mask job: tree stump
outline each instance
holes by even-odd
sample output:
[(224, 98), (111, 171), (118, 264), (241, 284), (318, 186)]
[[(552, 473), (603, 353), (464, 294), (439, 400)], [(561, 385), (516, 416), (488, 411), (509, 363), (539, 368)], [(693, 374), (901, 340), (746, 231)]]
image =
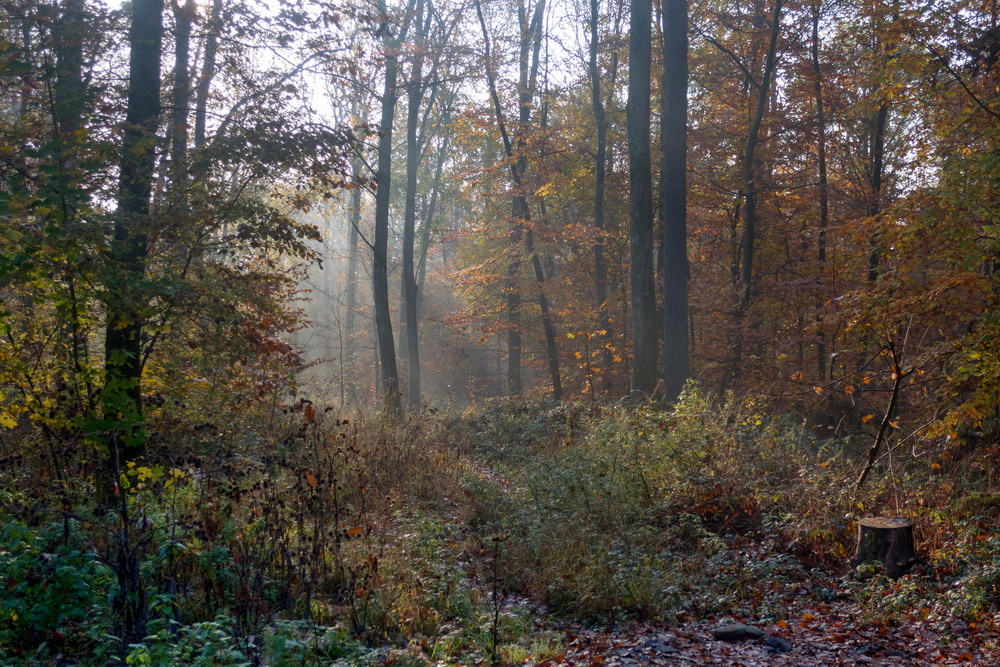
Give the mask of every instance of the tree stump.
[(889, 576), (896, 578), (903, 574), (917, 562), (913, 533), (913, 522), (907, 519), (882, 517), (870, 517), (860, 520), (858, 527), (858, 537), (856, 563), (876, 561), (884, 565)]

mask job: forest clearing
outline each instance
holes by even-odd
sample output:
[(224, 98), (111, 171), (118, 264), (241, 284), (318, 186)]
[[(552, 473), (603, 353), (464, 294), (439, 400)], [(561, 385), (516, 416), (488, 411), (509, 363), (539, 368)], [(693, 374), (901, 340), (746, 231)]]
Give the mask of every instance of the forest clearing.
[(131, 665), (960, 665), (1000, 667), (1000, 4), (986, 0), (0, 0), (0, 664), (21, 667)]

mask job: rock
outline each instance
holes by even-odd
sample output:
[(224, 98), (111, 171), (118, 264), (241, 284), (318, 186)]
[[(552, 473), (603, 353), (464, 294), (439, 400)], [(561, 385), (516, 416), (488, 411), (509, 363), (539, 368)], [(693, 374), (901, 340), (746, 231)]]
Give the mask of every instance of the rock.
[(764, 631), (752, 626), (744, 624), (728, 624), (720, 626), (712, 631), (713, 637), (720, 641), (740, 641), (750, 639), (759, 639), (765, 635)]
[(660, 655), (678, 653), (678, 649), (661, 640), (650, 640), (643, 647), (643, 649), (653, 654)]
[(774, 635), (772, 635), (765, 638), (764, 642), (766, 646), (775, 650), (775, 652), (785, 653), (792, 650), (792, 646), (791, 642), (781, 637)]

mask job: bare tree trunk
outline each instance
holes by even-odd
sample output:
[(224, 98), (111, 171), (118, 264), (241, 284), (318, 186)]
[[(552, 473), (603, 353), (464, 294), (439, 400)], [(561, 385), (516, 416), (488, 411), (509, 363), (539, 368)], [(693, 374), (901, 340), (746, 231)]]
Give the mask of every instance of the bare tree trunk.
[(204, 58), (201, 72), (196, 88), (196, 100), (194, 138), (196, 148), (200, 148), (205, 145), (207, 105), (212, 81), (215, 75), (219, 33), (221, 26), (223, 0), (213, 0), (211, 17), (206, 26), (207, 33), (205, 39)]
[[(868, 184), (870, 189), (867, 210), (868, 217), (874, 217), (880, 212), (884, 179), (885, 138), (890, 104), (886, 101), (882, 101), (871, 123), (868, 146)], [(871, 236), (871, 247), (869, 258), (868, 282), (873, 283), (878, 279), (881, 252), (877, 233)]]
[[(345, 346), (344, 354), (346, 358), (345, 366), (352, 374), (356, 357), (356, 322), (359, 254), (359, 227), (361, 219), (362, 188), (360, 184), (361, 160), (359, 156), (352, 158), (351, 169), (353, 188), (351, 192), (351, 200), (348, 224), (348, 255), (346, 285)], [(350, 385), (352, 399), (355, 392), (356, 384), (352, 378)]]
[(417, 35), (408, 93), (407, 128), (406, 189), (405, 193), (402, 260), (402, 288), (407, 371), (407, 403), (410, 411), (420, 411), (420, 369), (417, 312), (417, 286), (414, 263), (414, 250), (416, 219), (416, 201), (417, 173), (420, 165), (421, 151), (417, 134), (420, 117), (419, 111), (424, 92), (423, 65), (425, 38), (433, 16), (433, 10), (429, 9), (425, 24), (423, 18), (424, 0), (416, 0), (416, 17)]
[(630, 274), (633, 332), (633, 359), (631, 385), (632, 391), (652, 395), (656, 389), (658, 371), (655, 274), (653, 251), (653, 206), (650, 137), (651, 61), (651, 0), (631, 0), (629, 51), (629, 74), (627, 111), (630, 199)]
[(664, 64), (662, 86), (661, 136), (663, 161), (661, 172), (661, 216), (663, 227), (663, 247), (664, 379), (664, 398), (670, 402), (677, 399), (690, 375), (688, 311), (688, 291), (689, 269), (687, 250), (686, 195), (688, 45), (687, 30), (687, 0), (664, 0), (663, 19), (663, 50)]
[(176, 24), (175, 39), (175, 61), (173, 75), (172, 116), (170, 130), (170, 154), (173, 165), (174, 190), (182, 192), (185, 186), (185, 165), (189, 138), (188, 119), (191, 92), (190, 73), (190, 40), (192, 24), (196, 13), (196, 6), (194, 0), (187, 0), (183, 6), (176, 6), (174, 11)]
[(597, 340), (601, 341), (602, 389), (607, 393), (611, 388), (611, 372), (613, 361), (613, 355), (608, 343), (613, 337), (608, 309), (608, 269), (605, 254), (605, 200), (607, 153), (607, 120), (601, 93), (601, 78), (598, 62), (599, 44), (599, 0), (591, 0), (589, 28), (590, 32), (589, 61), (588, 65), (591, 88), (592, 108), (595, 119), (597, 138), (597, 147), (595, 162), (594, 221), (597, 233), (593, 248), (598, 319), (598, 332), (602, 332)]
[(389, 302), (387, 257), (392, 155), (392, 135), (397, 93), (396, 87), (399, 67), (399, 48), (408, 28), (412, 6), (412, 0), (404, 13), (403, 25), (398, 36), (392, 37), (384, 2), (380, 2), (379, 8), (384, 17), (383, 40), (385, 51), (385, 77), (382, 103), (378, 149), (377, 180), (373, 250), (373, 295), (377, 341), (381, 368), (381, 391), (387, 411), (395, 417), (400, 411), (399, 380)]
[[(444, 163), (450, 142), (451, 136), (450, 130), (443, 138), (438, 154), (438, 159), (431, 191), (430, 202), (425, 213), (421, 228), (419, 257), (417, 271), (418, 301), (418, 307), (423, 295), (426, 271), (426, 262), (429, 249), (431, 234), (433, 230), (433, 222), (436, 209)], [(446, 113), (446, 119), (443, 124), (450, 122), (450, 114)]]
[[(823, 88), (823, 77), (819, 54), (819, 31), (821, 0), (814, 0), (812, 7), (812, 40), (811, 50), (814, 79), (814, 93), (816, 106), (819, 207), (819, 229), (817, 245), (817, 259), (819, 263), (819, 280), (821, 284), (825, 281), (827, 230), (829, 223), (829, 199), (826, 148), (826, 121)], [(818, 304), (816, 320), (817, 334), (817, 363), (818, 379), (822, 384), (826, 379), (826, 370), (827, 346), (821, 309), (823, 302), (822, 296)]]

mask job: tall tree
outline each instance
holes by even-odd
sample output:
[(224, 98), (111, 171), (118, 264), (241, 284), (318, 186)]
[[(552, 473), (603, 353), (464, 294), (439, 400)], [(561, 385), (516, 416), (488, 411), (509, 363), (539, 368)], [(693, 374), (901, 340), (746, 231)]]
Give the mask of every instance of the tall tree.
[(655, 391), (657, 382), (657, 348), (656, 297), (653, 249), (653, 206), (650, 138), (651, 64), (651, 31), (652, 9), (651, 0), (631, 0), (628, 96), (626, 112), (627, 122), (629, 166), (630, 274), (633, 332), (633, 353), (631, 383), (631, 390), (651, 395)]
[[(600, 0), (590, 0), (589, 30), (590, 34), (588, 68), (591, 91), (591, 105), (596, 127), (597, 141), (595, 160), (594, 221), (597, 232), (593, 247), (595, 278), (595, 288), (598, 316), (598, 330), (604, 332), (601, 337), (611, 341), (611, 320), (608, 308), (608, 264), (605, 252), (605, 198), (607, 167), (608, 123), (602, 96), (601, 74), (598, 59), (600, 48)], [(603, 344), (602, 349), (602, 387), (605, 392), (609, 390), (613, 357), (609, 344)]]
[(663, 0), (663, 65), (661, 117), (662, 166), (661, 173), (661, 205), (663, 264), (664, 398), (669, 401), (676, 400), (690, 375), (688, 311), (688, 287), (689, 271), (687, 249), (687, 101), (688, 74), (687, 0)]
[(423, 15), (425, 0), (416, 0), (416, 36), (407, 94), (406, 155), (406, 183), (404, 209), (402, 261), (403, 328), (405, 333), (405, 359), (407, 366), (407, 404), (411, 411), (419, 411), (421, 387), (417, 313), (417, 284), (414, 257), (416, 222), (416, 211), (417, 179), (422, 153), (418, 132), (420, 121), (420, 110), (426, 85), (423, 72), (423, 66), (426, 47), (426, 37), (433, 19), (433, 7), (428, 8), (426, 20)]
[(397, 86), (399, 67), (400, 46), (407, 32), (413, 7), (413, 0), (409, 2), (404, 12), (398, 35), (392, 35), (391, 19), (386, 9), (384, 0), (378, 0), (377, 7), (381, 13), (380, 28), (384, 50), (384, 81), (379, 129), (378, 156), (376, 178), (375, 227), (374, 231), (372, 277), (376, 332), (381, 372), (381, 390), (387, 410), (394, 415), (400, 411), (399, 377), (393, 336), (389, 301), (387, 256), (390, 203), (393, 124), (398, 93)]
[[(817, 257), (820, 280), (824, 279), (827, 249), (827, 233), (829, 225), (829, 197), (827, 163), (827, 132), (826, 109), (823, 85), (823, 71), (820, 59), (820, 36), (821, 0), (813, 0), (811, 8), (812, 29), (811, 36), (811, 58), (816, 118), (819, 217), (819, 225), (817, 245)], [(827, 346), (826, 335), (822, 327), (822, 315), (817, 308), (817, 377), (820, 382), (825, 382), (827, 373)]]
[[(159, 119), (163, 25), (163, 0), (134, 0), (128, 41), (130, 49), (126, 121), (121, 150), (118, 202), (113, 234), (112, 257), (116, 267), (109, 290), (111, 296), (107, 305), (105, 348), (105, 382), (102, 398), (106, 418), (114, 419), (120, 414), (125, 420), (136, 419), (141, 413), (142, 335), (144, 294), (141, 286), (146, 270), (149, 215), (155, 163), (155, 137)], [(140, 442), (126, 439), (125, 458), (141, 453)]]
[(517, 249), (523, 240), (532, 263), (545, 335), (546, 347), (553, 397), (559, 400), (562, 395), (561, 375), (555, 338), (555, 329), (544, 286), (545, 278), (539, 255), (534, 245), (534, 234), (530, 224), (531, 214), (525, 182), (528, 166), (526, 133), (532, 118), (532, 109), (537, 88), (545, 6), (545, 0), (540, 0), (531, 12), (523, 1), (518, 3), (519, 46), (518, 69), (518, 132), (512, 139), (500, 99), (491, 56), (490, 38), (480, 0), (476, 0), (475, 4), (484, 42), (484, 53), (486, 61), (486, 77), (494, 114), (509, 167), (513, 189), (512, 206), (512, 221), (509, 245), (514, 255), (509, 265), (506, 284), (508, 316), (508, 390), (511, 395), (518, 395), (523, 389), (521, 374), (521, 298), (517, 281), (520, 271), (520, 256)]

